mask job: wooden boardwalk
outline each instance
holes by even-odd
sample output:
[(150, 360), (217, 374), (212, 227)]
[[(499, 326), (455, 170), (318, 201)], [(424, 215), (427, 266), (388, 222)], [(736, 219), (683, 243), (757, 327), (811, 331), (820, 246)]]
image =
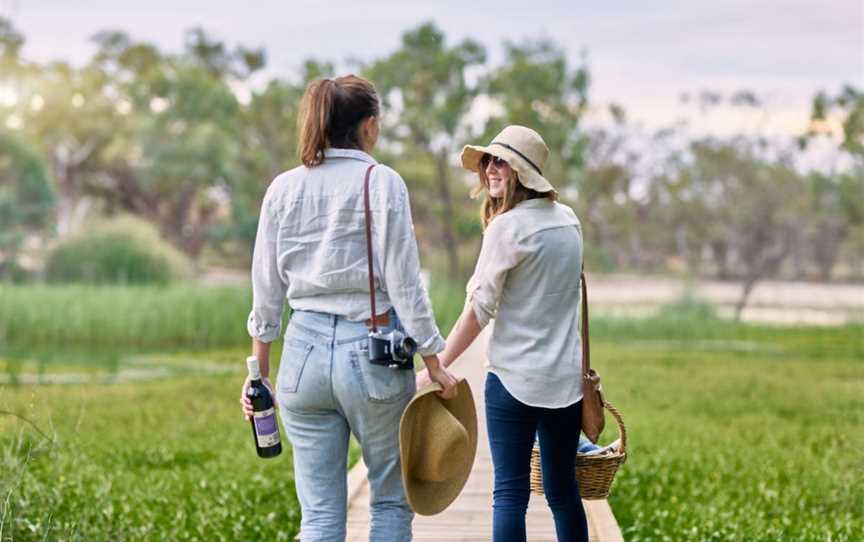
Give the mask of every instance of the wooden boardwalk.
[[(429, 517), (417, 515), (414, 521), (414, 540), (420, 542), (469, 541), (473, 542), (490, 541), (492, 533), (492, 502), (493, 470), (485, 427), (485, 412), (483, 398), (485, 371), (484, 366), (489, 327), (486, 331), (471, 347), (452, 368), (454, 373), (468, 380), (474, 394), (478, 415), (478, 446), (477, 455), (472, 472), (463, 491), (450, 507), (439, 515)], [(369, 517), (369, 489), (365, 474), (365, 467), (361, 460), (349, 474), (348, 542), (364, 542), (368, 539)], [(588, 518), (591, 542), (624, 542), (620, 530), (610, 508), (605, 500), (583, 501)], [(527, 516), (528, 540), (532, 542), (556, 541), (552, 517), (544, 498), (532, 494)]]

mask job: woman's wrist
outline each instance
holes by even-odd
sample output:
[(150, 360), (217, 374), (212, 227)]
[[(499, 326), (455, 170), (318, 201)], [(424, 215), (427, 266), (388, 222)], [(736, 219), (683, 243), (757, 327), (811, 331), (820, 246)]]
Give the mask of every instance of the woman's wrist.
[(442, 352), (438, 354), (438, 359), (441, 365), (441, 367), (445, 368), (449, 367), (449, 366), (451, 362), (445, 350), (445, 351)]
[(432, 370), (436, 370), (441, 367), (441, 363), (439, 355), (435, 355), (427, 356), (423, 356), (424, 363), (426, 368), (431, 371)]

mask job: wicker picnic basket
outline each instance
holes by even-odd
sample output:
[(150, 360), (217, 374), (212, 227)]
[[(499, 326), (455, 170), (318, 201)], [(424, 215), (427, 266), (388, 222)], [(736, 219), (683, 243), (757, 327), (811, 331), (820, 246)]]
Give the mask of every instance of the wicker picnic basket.
[[(605, 499), (609, 494), (612, 483), (619, 468), (626, 460), (626, 429), (620, 414), (618, 410), (608, 402), (604, 401), (604, 406), (616, 420), (620, 438), (620, 446), (614, 451), (604, 454), (576, 454), (576, 476), (581, 497), (586, 500), (597, 499)], [(539, 446), (535, 444), (531, 457), (531, 463), (530, 482), (532, 491), (536, 494), (544, 495)]]
[[(620, 438), (620, 444), (612, 450), (602, 454), (576, 454), (576, 477), (582, 499), (605, 499), (608, 495), (615, 475), (619, 467), (626, 459), (626, 429), (619, 411), (606, 400), (600, 388), (598, 379), (596, 393), (604, 409), (609, 411), (616, 420)], [(582, 367), (583, 377), (590, 372), (590, 348), (587, 287), (584, 271), (581, 276), (582, 318), (581, 334), (582, 338)], [(536, 443), (531, 456), (530, 486), (533, 492), (540, 495), (544, 494), (539, 447)], [(602, 429), (603, 416), (599, 416), (599, 425), (593, 438), (596, 439)], [(591, 435), (591, 431), (585, 431)]]

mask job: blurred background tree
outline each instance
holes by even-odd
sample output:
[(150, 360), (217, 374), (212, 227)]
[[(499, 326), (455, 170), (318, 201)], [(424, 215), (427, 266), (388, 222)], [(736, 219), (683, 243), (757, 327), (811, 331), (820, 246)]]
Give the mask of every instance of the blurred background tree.
[[(864, 98), (854, 86), (815, 95), (811, 123), (798, 138), (764, 137), (751, 131), (722, 136), (693, 132), (687, 124), (718, 107), (745, 108), (759, 116), (763, 103), (753, 92), (723, 93), (707, 90), (687, 99), (699, 109), (690, 118), (650, 133), (630, 121), (623, 107), (593, 105), (589, 98), (590, 72), (586, 53), (572, 60), (556, 42), (541, 40), (504, 44), (502, 61), (491, 66), (485, 47), (470, 39), (453, 44), (433, 22), (406, 31), (396, 51), (354, 66), (374, 81), (383, 101), (382, 142), (375, 154), (402, 173), (412, 195), (415, 224), (425, 264), (436, 279), (460, 284), (471, 271), (481, 235), (477, 202), (466, 197), (477, 180), (458, 166), (459, 150), (468, 142), (488, 142), (506, 124), (522, 124), (539, 130), (552, 151), (545, 172), (583, 221), (589, 267), (596, 270), (671, 273), (739, 281), (742, 286), (739, 313), (757, 281), (772, 277), (827, 280), (864, 279)], [(271, 178), (296, 165), (297, 109), (306, 84), (313, 79), (338, 73), (332, 60), (307, 58), (293, 79), (265, 78), (266, 51), (229, 44), (196, 27), (186, 32), (182, 51), (170, 53), (118, 31), (105, 30), (94, 36), (95, 51), (89, 62), (79, 68), (63, 62), (33, 63), (20, 57), (25, 38), (9, 21), (0, 20), (0, 154), (3, 266), (6, 271), (41, 255), (27, 248), (27, 237), (50, 245), (82, 230), (87, 219), (131, 214), (154, 225), (160, 235), (199, 265), (247, 268), (262, 196)], [(801, 167), (798, 158), (817, 139), (826, 139), (837, 158), (834, 166), (817, 170)]]
[(446, 47), (444, 33), (430, 22), (404, 34), (400, 49), (371, 65), (366, 72), (379, 91), (385, 108), (391, 110), (386, 114), (385, 135), (387, 140), (395, 145), (391, 154), (398, 166), (410, 167), (405, 173), (431, 197), (424, 198), (425, 206), (415, 206), (415, 213), (422, 220), (432, 218), (436, 223), (438, 244), (446, 255), (448, 277), (454, 280), (460, 277), (458, 224), (459, 218), (454, 197), (464, 200), (463, 191), (454, 196), (453, 158), (466, 140), (464, 129), (466, 114), (479, 91), (477, 84), (469, 82), (468, 71), (486, 61), (485, 49), (477, 42), (466, 40), (452, 47)]
[(49, 175), (47, 165), (35, 149), (30, 145), (13, 134), (0, 130), (0, 148), (3, 152), (0, 156), (0, 279), (18, 279), (24, 274), (19, 265), (18, 257), (21, 246), (29, 235), (41, 233), (46, 235), (53, 220), (55, 198), (54, 187)]

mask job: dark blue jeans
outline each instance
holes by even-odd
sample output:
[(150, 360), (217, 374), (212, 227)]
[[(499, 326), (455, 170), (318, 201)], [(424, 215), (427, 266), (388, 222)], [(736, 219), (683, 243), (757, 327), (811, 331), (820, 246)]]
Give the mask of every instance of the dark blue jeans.
[(485, 387), (486, 419), (494, 470), (493, 519), (493, 542), (524, 542), (526, 538), (525, 517), (530, 495), (530, 457), (535, 441), (535, 435), (539, 435), (544, 490), (548, 504), (553, 513), (558, 542), (588, 542), (587, 522), (575, 478), (575, 460), (581, 426), (581, 402), (559, 409), (532, 407), (520, 402), (509, 393), (495, 374), (489, 372)]

